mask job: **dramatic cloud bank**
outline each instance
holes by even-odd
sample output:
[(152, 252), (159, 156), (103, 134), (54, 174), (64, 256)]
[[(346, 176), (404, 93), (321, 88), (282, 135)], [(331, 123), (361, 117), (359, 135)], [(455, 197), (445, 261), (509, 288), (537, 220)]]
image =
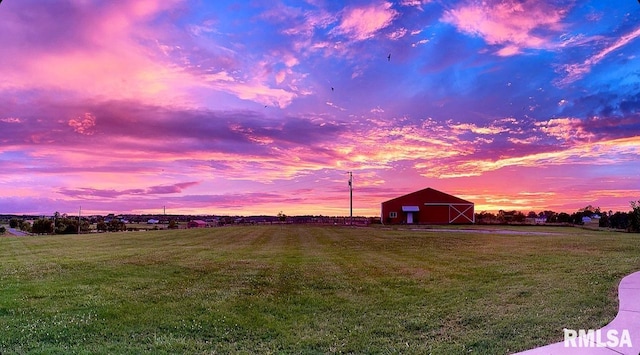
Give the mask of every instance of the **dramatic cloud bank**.
[(157, 213), (238, 214), (307, 214), (346, 215), (349, 211), (348, 173), (354, 174), (354, 214), (377, 216), (382, 201), (429, 186), (476, 202), (476, 210), (574, 211), (589, 204), (607, 210), (628, 210), (630, 200), (640, 200), (640, 98), (638, 88), (640, 36), (640, 7), (635, 2), (565, 1), (392, 1), (227, 3), (179, 0), (120, 3), (72, 0), (50, 3), (27, 0), (0, 3), (0, 166), (0, 213), (51, 214), (56, 211), (94, 213)]

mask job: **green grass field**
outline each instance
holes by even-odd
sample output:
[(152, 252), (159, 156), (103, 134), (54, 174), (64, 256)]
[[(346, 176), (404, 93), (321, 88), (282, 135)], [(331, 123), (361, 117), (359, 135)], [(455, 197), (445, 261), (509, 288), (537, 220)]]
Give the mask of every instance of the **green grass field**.
[(610, 322), (617, 312), (617, 285), (622, 277), (640, 269), (640, 235), (590, 231), (574, 228), (521, 228), (517, 234), (505, 233), (504, 229), (482, 233), (459, 231), (303, 226), (288, 225), (39, 237), (0, 237), (0, 353), (297, 353), (429, 353), (440, 354), (473, 353), (500, 354), (527, 349), (563, 339), (562, 328), (598, 328)]

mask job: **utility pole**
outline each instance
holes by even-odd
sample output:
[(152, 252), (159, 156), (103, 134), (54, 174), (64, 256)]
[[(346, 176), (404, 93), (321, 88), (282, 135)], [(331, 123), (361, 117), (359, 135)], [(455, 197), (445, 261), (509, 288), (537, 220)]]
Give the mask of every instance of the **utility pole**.
[(353, 175), (351, 171), (348, 172), (349, 176), (349, 181), (348, 181), (350, 196), (350, 225), (353, 225), (353, 179)]

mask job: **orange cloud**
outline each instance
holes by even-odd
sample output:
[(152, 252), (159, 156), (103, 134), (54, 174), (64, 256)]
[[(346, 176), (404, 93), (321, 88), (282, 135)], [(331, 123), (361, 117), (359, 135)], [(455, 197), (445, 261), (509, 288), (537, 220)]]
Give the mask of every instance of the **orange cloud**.
[(581, 127), (582, 120), (575, 118), (557, 118), (542, 122), (537, 122), (535, 125), (539, 127), (540, 131), (551, 137), (564, 141), (577, 140), (585, 141), (595, 137), (593, 133), (587, 131)]
[(569, 164), (604, 165), (610, 164), (614, 160), (619, 162), (624, 160), (629, 161), (637, 160), (640, 155), (640, 136), (635, 137), (590, 143), (579, 143), (569, 148), (548, 152), (537, 153), (515, 157), (500, 158), (495, 160), (489, 159), (477, 159), (466, 161), (462, 159), (458, 160), (457, 164), (452, 164), (445, 167), (440, 167), (426, 164), (419, 166), (425, 170), (424, 176), (447, 178), (470, 176), (478, 176), (488, 172), (508, 167), (536, 167)]

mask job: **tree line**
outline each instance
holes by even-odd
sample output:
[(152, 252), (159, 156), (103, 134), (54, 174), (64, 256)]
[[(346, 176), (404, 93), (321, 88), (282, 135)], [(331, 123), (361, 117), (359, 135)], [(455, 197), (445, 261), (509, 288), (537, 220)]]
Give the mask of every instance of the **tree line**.
[[(631, 211), (625, 212), (602, 211), (599, 207), (587, 206), (571, 214), (563, 212), (558, 213), (548, 210), (537, 213), (533, 210), (527, 214), (515, 210), (509, 211), (501, 210), (496, 213), (484, 212), (475, 213), (475, 220), (477, 224), (523, 224), (530, 220), (534, 223), (573, 225), (583, 225), (586, 218), (598, 216), (598, 227), (609, 228), (634, 232), (640, 232), (640, 200), (630, 202)], [(41, 218), (34, 220), (33, 224), (17, 218), (12, 218), (9, 222), (10, 227), (37, 234), (70, 234), (89, 233), (91, 225), (89, 221), (56, 212), (52, 218)], [(97, 232), (106, 232), (127, 231), (127, 225), (117, 218), (107, 220), (103, 219), (95, 220)], [(176, 220), (171, 220), (168, 229), (177, 228)], [(277, 216), (280, 220), (288, 217), (281, 212)], [(370, 221), (375, 224), (375, 217)]]
[[(68, 215), (55, 212), (53, 219), (47, 218), (41, 218), (34, 220), (32, 224), (27, 221), (21, 220), (17, 218), (12, 218), (9, 222), (10, 228), (18, 228), (21, 230), (35, 234), (71, 234), (88, 233), (90, 230), (90, 223), (86, 220), (79, 220), (78, 217), (69, 217)], [(101, 232), (112, 231), (110, 232), (121, 231), (126, 231), (126, 226), (124, 222), (114, 219), (107, 222), (103, 220), (97, 222), (96, 229)]]
[(625, 212), (602, 211), (599, 207), (587, 206), (571, 214), (563, 212), (557, 213), (553, 211), (547, 210), (538, 213), (532, 211), (525, 215), (523, 212), (514, 210), (510, 211), (501, 210), (495, 214), (484, 211), (476, 214), (476, 223), (481, 224), (524, 224), (528, 220), (541, 221), (538, 223), (553, 224), (580, 225), (585, 224), (584, 220), (597, 216), (598, 226), (604, 228), (609, 228), (634, 232), (640, 232), (640, 201), (630, 201), (631, 211)]

